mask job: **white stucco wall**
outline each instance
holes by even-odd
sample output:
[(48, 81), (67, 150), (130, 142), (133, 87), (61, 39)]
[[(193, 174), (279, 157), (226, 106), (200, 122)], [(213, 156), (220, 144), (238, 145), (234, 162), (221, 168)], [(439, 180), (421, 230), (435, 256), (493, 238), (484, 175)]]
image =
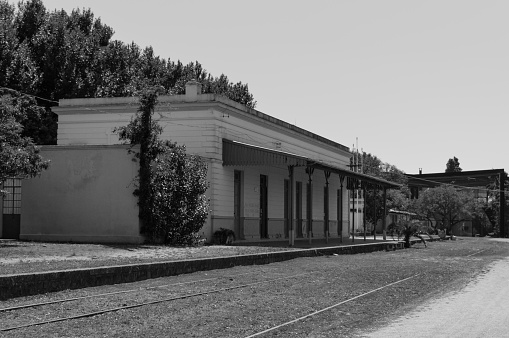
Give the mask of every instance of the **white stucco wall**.
[[(223, 167), (222, 162), (222, 138), (228, 139), (305, 156), (324, 163), (345, 168), (349, 161), (349, 153), (346, 148), (264, 114), (244, 107), (227, 99), (209, 94), (205, 95), (160, 97), (154, 117), (164, 129), (162, 137), (186, 146), (188, 152), (202, 156), (209, 164), (208, 178), (211, 184), (207, 194), (211, 202), (211, 214), (201, 233), (210, 239), (214, 231), (221, 227), (233, 228), (233, 200), (234, 170), (243, 171), (243, 217), (249, 218), (249, 228), (245, 228), (246, 239), (255, 239), (260, 234), (256, 220), (259, 215), (259, 180), (261, 174), (268, 176), (269, 184), (268, 194), (269, 202), (269, 237), (278, 239), (283, 231), (284, 217), (284, 180), (288, 178), (288, 171), (286, 167), (265, 166), (241, 167)], [(121, 143), (113, 132), (114, 127), (126, 125), (137, 110), (137, 105), (132, 98), (114, 98), (110, 99), (87, 99), (63, 100), (60, 107), (54, 110), (59, 116), (58, 145), (112, 145)], [(325, 180), (323, 171), (315, 170), (313, 178), (313, 218), (317, 223), (313, 230), (315, 236), (323, 236), (323, 220), (324, 216), (323, 191)], [(339, 187), (339, 178), (333, 174), (329, 182), (329, 213), (331, 221), (337, 221), (337, 191)], [(306, 220), (306, 186), (308, 178), (304, 168), (295, 168), (295, 181), (301, 181), (303, 186), (302, 217)], [(343, 195), (343, 237), (348, 235), (348, 195), (345, 187)], [(330, 227), (331, 234), (337, 234), (337, 226), (335, 222)]]
[(108, 242), (141, 243), (143, 239), (139, 233), (138, 208), (136, 198), (132, 193), (134, 189), (133, 180), (137, 172), (137, 165), (128, 154), (126, 146), (51, 146), (42, 147), (41, 156), (51, 160), (50, 168), (36, 178), (23, 181), (21, 223), (21, 239), (36, 240), (86, 242)]

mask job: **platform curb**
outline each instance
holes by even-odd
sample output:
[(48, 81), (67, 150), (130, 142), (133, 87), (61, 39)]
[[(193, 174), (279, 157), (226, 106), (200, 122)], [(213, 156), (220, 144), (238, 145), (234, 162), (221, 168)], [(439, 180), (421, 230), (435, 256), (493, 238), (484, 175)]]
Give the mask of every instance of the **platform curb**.
[(217, 269), (222, 269), (245, 265), (259, 265), (305, 257), (311, 257), (338, 254), (336, 255), (366, 253), (380, 251), (391, 251), (403, 248), (403, 242), (396, 241), (373, 243), (352, 245), (293, 250), (256, 254), (172, 261), (112, 266), (93, 268), (65, 270), (0, 276), (0, 301), (12, 298), (65, 290), (105, 285), (133, 282), (154, 278), (178, 275), (188, 273)]

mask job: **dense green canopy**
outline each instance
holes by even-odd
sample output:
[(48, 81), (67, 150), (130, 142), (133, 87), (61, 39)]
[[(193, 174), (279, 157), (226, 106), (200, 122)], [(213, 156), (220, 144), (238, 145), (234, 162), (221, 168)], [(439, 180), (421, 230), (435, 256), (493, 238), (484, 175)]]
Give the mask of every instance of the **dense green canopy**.
[[(34, 177), (49, 166), (49, 161), (43, 160), (39, 153), (39, 149), (35, 146), (30, 137), (26, 136), (26, 132), (21, 123), (24, 122), (30, 127), (32, 122), (39, 120), (44, 110), (37, 106), (33, 98), (23, 95), (11, 95), (0, 90), (0, 183), (8, 178), (17, 177)], [(26, 118), (31, 115), (30, 121)]]
[[(206, 71), (198, 61), (185, 65), (178, 61), (166, 60), (156, 55), (151, 47), (141, 48), (134, 43), (126, 44), (120, 41), (112, 40), (114, 30), (96, 18), (90, 9), (75, 9), (70, 14), (62, 10), (49, 12), (41, 0), (22, 1), (16, 6), (10, 4), (5, 0), (0, 0), (0, 86), (37, 96), (46, 100), (37, 99), (39, 104), (51, 108), (59, 99), (81, 97), (115, 97), (136, 95), (141, 89), (156, 86), (162, 88), (162, 94), (183, 94), (185, 90), (185, 83), (192, 79), (201, 81), (203, 93), (218, 93), (247, 106), (254, 108), (256, 104), (247, 84), (230, 82), (227, 76), (222, 74), (218, 77), (214, 77)], [(48, 135), (39, 139), (34, 138), (38, 143), (51, 144), (56, 142), (56, 117), (45, 119)]]

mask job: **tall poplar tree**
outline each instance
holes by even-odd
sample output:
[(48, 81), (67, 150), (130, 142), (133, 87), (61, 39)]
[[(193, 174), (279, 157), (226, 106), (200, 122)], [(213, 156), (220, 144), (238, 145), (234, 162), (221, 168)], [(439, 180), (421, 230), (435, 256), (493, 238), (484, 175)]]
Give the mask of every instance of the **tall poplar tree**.
[(0, 86), (39, 97), (38, 104), (46, 108), (45, 129), (48, 133), (45, 137), (33, 138), (37, 143), (56, 144), (56, 134), (57, 116), (50, 111), (59, 99), (74, 98), (113, 97), (132, 96), (148, 87), (156, 86), (164, 89), (161, 94), (173, 95), (185, 93), (185, 83), (191, 80), (197, 80), (202, 83), (202, 93), (213, 93), (222, 95), (253, 109), (257, 104), (245, 83), (231, 83), (226, 75), (215, 77), (208, 73), (198, 61), (186, 64), (157, 56), (151, 46), (143, 49), (134, 43), (128, 44), (112, 39), (114, 31), (95, 16), (91, 9), (76, 9), (69, 13), (63, 10), (48, 11), (41, 0), (28, 0), (19, 2), (17, 7), (4, 0), (0, 0)]

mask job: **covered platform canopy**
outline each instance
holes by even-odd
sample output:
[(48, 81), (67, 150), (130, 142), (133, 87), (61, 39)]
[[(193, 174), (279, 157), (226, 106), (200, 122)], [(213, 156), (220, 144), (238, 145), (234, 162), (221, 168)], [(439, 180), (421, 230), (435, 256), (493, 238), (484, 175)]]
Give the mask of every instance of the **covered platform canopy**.
[[(309, 183), (310, 187), (312, 183), (312, 176), (315, 169), (322, 170), (325, 174), (326, 181), (325, 185), (326, 193), (328, 197), (329, 179), (332, 173), (338, 174), (340, 180), (341, 190), (346, 177), (346, 187), (348, 190), (365, 189), (369, 188), (376, 189), (382, 189), (384, 193), (384, 208), (386, 207), (386, 189), (400, 188), (399, 184), (356, 172), (301, 155), (267, 148), (226, 139), (222, 139), (223, 150), (222, 154), (223, 166), (265, 166), (284, 165), (288, 167), (290, 184), (289, 189), (289, 193), (291, 200), (289, 207), (288, 217), (290, 226), (289, 235), (290, 246), (294, 246), (293, 215), (294, 195), (293, 191), (294, 179), (294, 167), (304, 167), (309, 177)], [(308, 228), (308, 238), (311, 243), (312, 212), (311, 208), (307, 215)], [(326, 240), (328, 243), (329, 222), (328, 207), (326, 207), (325, 214), (325, 230)], [(341, 211), (338, 221), (342, 228), (343, 216), (343, 211)], [(383, 218), (384, 240), (386, 235), (385, 230), (385, 217)], [(352, 234), (354, 225), (352, 221)], [(343, 203), (339, 203), (342, 208)]]
[(375, 177), (352, 171), (348, 169), (342, 168), (300, 155), (291, 153), (248, 144), (227, 139), (223, 139), (223, 149), (222, 158), (224, 166), (230, 166), (234, 165), (245, 166), (284, 165), (296, 167), (304, 167), (317, 169), (338, 174), (343, 177), (349, 178), (352, 184), (349, 189), (359, 188), (358, 184), (366, 184), (386, 189), (399, 188), (400, 184), (392, 182)]

